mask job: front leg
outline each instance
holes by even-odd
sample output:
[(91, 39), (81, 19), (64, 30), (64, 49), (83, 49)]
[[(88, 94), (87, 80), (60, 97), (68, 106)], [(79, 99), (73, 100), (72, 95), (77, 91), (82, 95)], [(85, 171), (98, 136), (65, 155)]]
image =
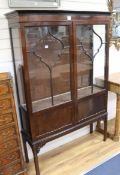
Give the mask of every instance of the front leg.
[(40, 175), (39, 161), (38, 158), (37, 154), (38, 150), (36, 145), (33, 145), (32, 148), (34, 159), (35, 166), (36, 174), (36, 175)]
[(26, 144), (26, 139), (24, 135), (22, 133), (23, 142), (23, 146), (25, 157), (26, 163), (30, 163), (29, 162), (28, 152)]
[(104, 141), (106, 141), (107, 137), (107, 116), (105, 116), (104, 123)]
[(93, 123), (91, 123), (90, 126), (90, 133), (93, 133)]

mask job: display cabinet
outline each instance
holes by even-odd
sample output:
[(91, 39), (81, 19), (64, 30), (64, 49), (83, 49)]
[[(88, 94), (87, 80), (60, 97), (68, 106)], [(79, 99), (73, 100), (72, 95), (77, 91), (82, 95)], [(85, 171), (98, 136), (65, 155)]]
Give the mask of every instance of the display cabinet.
[[(104, 122), (104, 140), (106, 140), (107, 122), (107, 91), (108, 69), (108, 55), (109, 13), (97, 12), (49, 11), (17, 11), (7, 14), (9, 25), (15, 75), (19, 106), (21, 119), (22, 131), (26, 160), (29, 161), (27, 153), (26, 142), (28, 142), (33, 150), (36, 171), (36, 175), (40, 174), (37, 154), (42, 146), (48, 142), (59, 137), (76, 130), (89, 124), (91, 134), (93, 130), (93, 123), (97, 121), (99, 123), (102, 119)], [(98, 86), (96, 82), (96, 77), (103, 76), (104, 80), (102, 86)]]

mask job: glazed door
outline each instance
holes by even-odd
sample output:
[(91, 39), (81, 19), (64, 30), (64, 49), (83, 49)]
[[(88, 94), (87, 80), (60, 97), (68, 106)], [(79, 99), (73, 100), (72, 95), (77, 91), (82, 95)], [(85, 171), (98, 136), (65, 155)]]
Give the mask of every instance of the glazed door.
[(27, 60), (30, 84), (30, 92), (32, 111), (33, 115), (32, 122), (33, 128), (36, 128), (35, 132), (35, 136), (47, 134), (51, 132), (59, 130), (72, 124), (73, 118), (74, 117), (73, 112), (73, 107), (72, 86), (73, 82), (72, 79), (73, 75), (72, 70), (71, 44), (72, 42), (71, 33), (72, 27), (71, 23), (67, 23), (61, 22), (58, 23), (54, 22), (45, 22), (42, 24), (41, 22), (39, 26), (26, 26), (25, 29), (26, 46), (27, 54)]
[(90, 25), (85, 24), (83, 25), (78, 23), (77, 25), (76, 23), (76, 41), (75, 46), (76, 44), (76, 48), (77, 76), (77, 116), (78, 120), (85, 119), (88, 117), (92, 117), (91, 116), (96, 114), (96, 113), (104, 111), (106, 107), (106, 98), (105, 81), (102, 81), (105, 83), (99, 84), (98, 85), (97, 79), (99, 76), (103, 76), (103, 80), (105, 79), (106, 57), (105, 53), (106, 45), (106, 26), (101, 24), (102, 25), (94, 25), (90, 24)]
[(27, 60), (29, 73), (30, 83), (30, 92), (32, 104), (32, 108), (33, 112), (35, 112), (48, 108), (65, 103), (69, 102), (72, 100), (71, 93), (71, 80), (70, 76), (71, 72), (71, 67), (70, 34), (70, 26), (62, 23), (60, 24), (46, 23), (46, 25), (36, 26), (26, 27), (25, 30), (26, 35), (27, 55)]

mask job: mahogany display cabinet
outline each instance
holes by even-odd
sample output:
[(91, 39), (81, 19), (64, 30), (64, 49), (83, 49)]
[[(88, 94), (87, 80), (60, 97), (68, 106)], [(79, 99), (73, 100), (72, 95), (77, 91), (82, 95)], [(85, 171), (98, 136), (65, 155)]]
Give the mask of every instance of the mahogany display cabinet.
[[(36, 174), (39, 175), (40, 173), (37, 154), (42, 146), (52, 140), (88, 125), (90, 126), (90, 131), (92, 134), (93, 128), (93, 123), (97, 121), (98, 125), (102, 119), (104, 122), (104, 140), (106, 140), (107, 132), (107, 82), (108, 78), (109, 36), (109, 26), (110, 14), (106, 12), (84, 12), (62, 11), (37, 11), (19, 10), (14, 12), (13, 12), (6, 15), (8, 19), (10, 33), (16, 84), (21, 121), (24, 148), (27, 162), (29, 162), (26, 145), (27, 141), (30, 145), (33, 152), (36, 171)], [(97, 76), (103, 76), (104, 80), (102, 86), (98, 86), (96, 80)]]

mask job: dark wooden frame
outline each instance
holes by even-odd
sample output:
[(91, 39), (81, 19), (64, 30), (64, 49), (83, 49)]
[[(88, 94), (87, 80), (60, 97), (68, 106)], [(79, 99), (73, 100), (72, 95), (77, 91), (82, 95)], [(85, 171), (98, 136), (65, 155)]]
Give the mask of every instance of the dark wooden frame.
[[(87, 125), (90, 125), (90, 133), (94, 132), (93, 131), (93, 123), (97, 121), (99, 127), (99, 123), (102, 119), (104, 122), (104, 142), (107, 137), (107, 93), (108, 67), (109, 49), (108, 51), (109, 41), (108, 31), (109, 29), (110, 14), (101, 12), (87, 12), (55, 11), (18, 11), (7, 14), (7, 19), (8, 17), (10, 31), (13, 60), (15, 76), (17, 92), (19, 108), (21, 120), (23, 142), (26, 160), (28, 163), (29, 161), (26, 144), (27, 141), (31, 147), (33, 152), (36, 171), (36, 175), (39, 175), (40, 173), (37, 154), (42, 146), (48, 142), (59, 137), (76, 130)], [(26, 49), (26, 45), (24, 27), (29, 26), (34, 26), (45, 25), (47, 24), (54, 25), (58, 25), (62, 24), (70, 26), (70, 33), (71, 55), (71, 94), (72, 100), (64, 104), (47, 109), (34, 113), (32, 113), (32, 104), (30, 90), (30, 83), (28, 69)], [(76, 43), (75, 36), (76, 24), (106, 24), (106, 48), (105, 71), (105, 89), (101, 92), (85, 97), (84, 100), (81, 99), (77, 100), (77, 79), (74, 77), (77, 77), (77, 62), (75, 44)], [(65, 109), (68, 109), (71, 114), (71, 122), (66, 127), (60, 128), (56, 131), (49, 132), (42, 135), (36, 135), (36, 131), (37, 129), (34, 124), (37, 123), (38, 118), (47, 114), (48, 113), (52, 115), (54, 111), (58, 112)], [(11, 32), (12, 28), (19, 28), (21, 39), (23, 59), (23, 66), (20, 67), (23, 73), (24, 86), (25, 90), (26, 105), (28, 110), (26, 111), (20, 104), (20, 100), (18, 91), (17, 79), (17, 75), (15, 67), (15, 58), (14, 51), (12, 34)], [(89, 116), (88, 116), (81, 120), (78, 120), (78, 102), (85, 104), (87, 100), (91, 99), (96, 102), (98, 95), (103, 99), (104, 104), (103, 110), (96, 112)], [(67, 20), (67, 16), (72, 16), (70, 21)], [(27, 130), (23, 127), (26, 126)], [(93, 107), (96, 108), (96, 106)]]

